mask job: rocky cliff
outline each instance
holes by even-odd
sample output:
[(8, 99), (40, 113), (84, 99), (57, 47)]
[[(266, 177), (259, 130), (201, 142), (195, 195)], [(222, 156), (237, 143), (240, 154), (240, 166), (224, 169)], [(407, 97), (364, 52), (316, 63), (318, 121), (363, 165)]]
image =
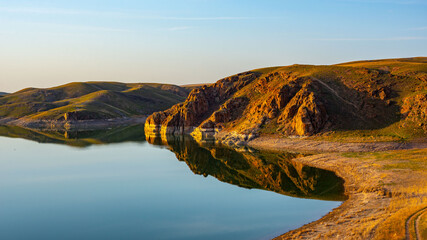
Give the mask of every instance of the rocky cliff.
[(223, 140), (231, 139), (244, 141), (262, 134), (277, 133), (287, 136), (310, 136), (339, 131), (376, 131), (376, 134), (394, 134), (396, 128), (405, 128), (405, 123), (409, 121), (417, 123), (411, 124), (422, 137), (427, 133), (425, 125), (425, 99), (427, 68), (426, 58), (396, 59), (350, 63), (328, 66), (295, 65), (254, 70), (225, 78), (212, 85), (196, 89), (191, 92), (185, 102), (178, 104), (167, 110), (150, 115), (146, 122), (146, 130), (153, 133), (168, 134), (190, 133), (197, 138), (205, 139), (211, 137), (219, 138)]
[[(165, 111), (153, 113), (146, 121), (146, 127), (148, 131), (158, 131), (170, 134), (176, 134), (191, 133), (194, 129), (202, 123), (204, 119), (208, 117), (212, 114), (219, 108), (237, 92), (246, 86), (259, 76), (259, 73), (253, 72), (246, 72), (223, 79), (209, 86), (204, 86), (192, 90), (184, 103), (180, 103)], [(203, 123), (205, 127), (209, 127), (207, 123)]]

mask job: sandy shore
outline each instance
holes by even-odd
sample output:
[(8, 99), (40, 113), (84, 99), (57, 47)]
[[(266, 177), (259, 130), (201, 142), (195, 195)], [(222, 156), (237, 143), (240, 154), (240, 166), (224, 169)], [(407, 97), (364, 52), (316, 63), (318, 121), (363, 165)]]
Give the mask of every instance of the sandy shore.
[[(339, 143), (292, 139), (277, 139), (266, 137), (261, 137), (251, 141), (248, 145), (255, 148), (282, 151), (290, 150), (313, 151), (326, 151), (330, 153), (322, 153), (296, 159), (295, 161), (315, 167), (334, 171), (337, 175), (345, 180), (345, 189), (349, 199), (325, 216), (314, 222), (307, 224), (302, 227), (279, 236), (275, 239), (405, 239), (405, 221), (413, 213), (427, 205), (427, 171), (425, 171), (426, 160), (421, 159), (421, 169), (406, 168), (404, 164), (394, 168), (394, 164), (404, 163), (410, 156), (427, 156), (426, 143)], [(422, 150), (406, 150), (418, 148)]]
[(305, 139), (293, 138), (277, 138), (271, 137), (261, 136), (249, 142), (248, 146), (252, 146), (258, 148), (274, 149), (278, 150), (283, 149), (289, 149), (299, 151), (329, 152), (372, 152), (392, 150), (411, 149), (418, 149), (427, 148), (427, 142), (385, 142), (363, 143), (332, 142), (328, 141), (321, 141)]

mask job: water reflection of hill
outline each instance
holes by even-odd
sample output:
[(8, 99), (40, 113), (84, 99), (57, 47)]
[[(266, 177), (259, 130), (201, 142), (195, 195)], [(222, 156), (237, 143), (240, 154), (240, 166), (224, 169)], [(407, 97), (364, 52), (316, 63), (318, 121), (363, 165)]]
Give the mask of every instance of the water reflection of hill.
[(199, 144), (189, 136), (167, 136), (159, 137), (147, 136), (147, 141), (152, 144), (157, 145), (165, 145), (173, 152), (180, 161), (186, 162), (190, 169), (196, 174), (207, 176), (210, 175), (221, 181), (247, 188), (254, 188), (267, 190), (290, 196), (328, 200), (345, 200), (343, 184), (343, 180), (339, 178), (332, 172), (303, 165), (291, 160), (302, 155), (302, 154), (295, 153), (259, 151), (248, 149), (241, 151), (237, 151), (230, 148), (212, 143)]
[(147, 141), (151, 144), (165, 146), (170, 150), (175, 153), (178, 160), (184, 161), (195, 174), (206, 176), (210, 175), (221, 181), (246, 188), (254, 188), (267, 190), (291, 196), (329, 200), (344, 200), (343, 181), (332, 172), (303, 165), (291, 160), (304, 155), (296, 153), (257, 151), (252, 149), (234, 150), (224, 146), (212, 143), (198, 143), (189, 136), (165, 136), (161, 137), (145, 136), (143, 125), (135, 125), (103, 130), (85, 131), (40, 131), (16, 127), (0, 126), (0, 136), (26, 139), (42, 143), (66, 144), (75, 147), (85, 147), (95, 144), (105, 144), (127, 142), (143, 142)]
[(99, 130), (73, 131), (43, 131), (12, 126), (0, 126), (0, 136), (16, 138), (21, 138), (34, 141), (41, 143), (51, 143), (64, 144), (76, 147), (86, 147), (95, 144), (103, 144), (127, 142), (145, 142), (144, 127), (143, 125), (135, 125), (133, 126), (126, 126), (109, 129)]

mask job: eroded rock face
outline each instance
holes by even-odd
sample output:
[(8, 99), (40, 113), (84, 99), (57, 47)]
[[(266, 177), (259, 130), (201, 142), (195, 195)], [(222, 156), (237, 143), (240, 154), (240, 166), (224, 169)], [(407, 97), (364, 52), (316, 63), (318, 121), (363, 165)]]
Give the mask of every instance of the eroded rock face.
[(310, 90), (315, 83), (310, 83), (303, 87), (291, 100), (286, 106), (279, 117), (277, 121), (279, 124), (283, 126), (282, 130), (289, 134), (304, 135), (310, 135), (319, 132), (323, 128), (327, 121), (328, 115), (325, 107), (323, 103), (317, 95), (315, 91)]
[(284, 76), (278, 76), (284, 79), (285, 84), (278, 88), (264, 91), (269, 91), (268, 97), (257, 105), (253, 105), (248, 111), (247, 117), (243, 125), (247, 126), (246, 133), (248, 134), (257, 132), (266, 122), (274, 122), (277, 126), (278, 131), (282, 132), (288, 135), (300, 135), (302, 136), (314, 134), (322, 130), (328, 120), (328, 115), (324, 105), (317, 93), (320, 87), (316, 82), (309, 78), (291, 78)]
[[(179, 133), (177, 134), (189, 133), (197, 127), (235, 93), (256, 79), (259, 74), (251, 72), (247, 72), (223, 79), (212, 85), (199, 88), (192, 91), (185, 102), (174, 106), (168, 110), (161, 112), (157, 112), (148, 117), (146, 124), (147, 129), (160, 129), (161, 132), (172, 134)], [(214, 115), (214, 121), (223, 121), (229, 118), (233, 114), (227, 113), (227, 107), (225, 107), (223, 113), (219, 112)], [(234, 105), (233, 100), (229, 104)], [(240, 103), (240, 99), (235, 102)], [(211, 124), (207, 122), (206, 124)]]
[[(406, 82), (415, 81), (411, 76), (394, 75), (387, 71), (364, 68), (303, 66), (297, 65), (272, 70), (256, 72), (247, 72), (223, 79), (212, 85), (193, 90), (184, 103), (178, 104), (166, 111), (154, 113), (147, 119), (146, 128), (147, 132), (153, 131), (163, 134), (175, 134), (190, 133), (197, 139), (213, 138), (231, 145), (242, 145), (261, 134), (275, 134), (279, 133), (286, 136), (309, 136), (331, 130), (379, 129), (401, 120), (399, 116), (400, 103), (396, 102), (400, 89), (406, 88), (407, 93), (413, 86), (407, 89)], [(426, 121), (425, 93), (415, 98), (407, 99), (402, 109), (402, 114), (413, 121), (423, 125)]]
[(221, 129), (224, 127), (224, 123), (227, 123), (235, 120), (240, 117), (248, 104), (250, 100), (246, 97), (235, 97), (230, 99), (220, 106), (218, 110), (214, 111), (212, 115), (199, 126), (202, 128), (216, 128)]
[[(168, 110), (161, 112), (157, 112), (148, 117), (146, 124), (146, 132), (156, 131), (162, 134), (176, 134), (191, 133), (198, 139), (202, 138), (215, 137), (217, 133), (233, 124), (231, 137), (238, 136), (239, 142), (248, 139), (247, 135), (257, 136), (259, 131), (266, 122), (275, 121), (278, 125), (281, 132), (290, 135), (311, 135), (320, 131), (325, 125), (328, 120), (328, 115), (324, 105), (316, 93), (320, 88), (319, 84), (308, 77), (295, 77), (291, 75), (277, 72), (260, 78), (254, 73), (248, 72), (221, 80), (211, 86), (206, 86), (192, 91), (185, 102), (174, 106)], [(249, 93), (235, 96), (238, 91), (255, 81), (250, 87)], [(261, 97), (254, 99), (248, 97), (255, 89)], [(282, 81), (281, 86), (270, 85), (270, 82), (278, 80)]]
[(414, 123), (423, 129), (426, 134), (427, 132), (427, 94), (417, 94), (417, 95), (404, 99), (403, 104), (401, 109), (401, 113), (405, 119), (410, 121)]

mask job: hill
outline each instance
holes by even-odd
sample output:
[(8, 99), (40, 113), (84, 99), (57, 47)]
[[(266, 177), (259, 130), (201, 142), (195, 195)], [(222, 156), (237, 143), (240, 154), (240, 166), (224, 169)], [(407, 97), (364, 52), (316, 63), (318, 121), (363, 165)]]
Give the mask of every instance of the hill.
[(132, 84), (113, 82), (76, 82), (56, 87), (43, 89), (33, 88), (27, 88), (0, 98), (0, 118), (17, 119), (21, 122), (53, 120), (61, 121), (66, 120), (88, 120), (101, 119), (124, 118), (151, 114), (156, 111), (167, 109), (173, 105), (184, 100), (190, 91), (189, 89), (173, 85), (149, 83), (130, 83)]
[(211, 83), (208, 83), (204, 84), (191, 84), (181, 85), (179, 86), (187, 89), (191, 91), (192, 90), (197, 88), (202, 87), (206, 85), (211, 85)]
[(245, 141), (261, 134), (279, 134), (285, 136), (308, 136), (338, 140), (375, 141), (401, 140), (425, 137), (427, 132), (427, 58), (391, 59), (353, 62), (327, 66), (299, 65), (258, 69), (242, 73), (222, 79), (214, 84), (193, 90), (184, 103), (180, 103), (165, 111), (155, 113), (146, 119), (146, 131), (174, 134), (190, 133), (199, 138), (217, 137), (234, 142)]
[(4, 92), (0, 92), (0, 97), (1, 97), (8, 94), (9, 93)]

